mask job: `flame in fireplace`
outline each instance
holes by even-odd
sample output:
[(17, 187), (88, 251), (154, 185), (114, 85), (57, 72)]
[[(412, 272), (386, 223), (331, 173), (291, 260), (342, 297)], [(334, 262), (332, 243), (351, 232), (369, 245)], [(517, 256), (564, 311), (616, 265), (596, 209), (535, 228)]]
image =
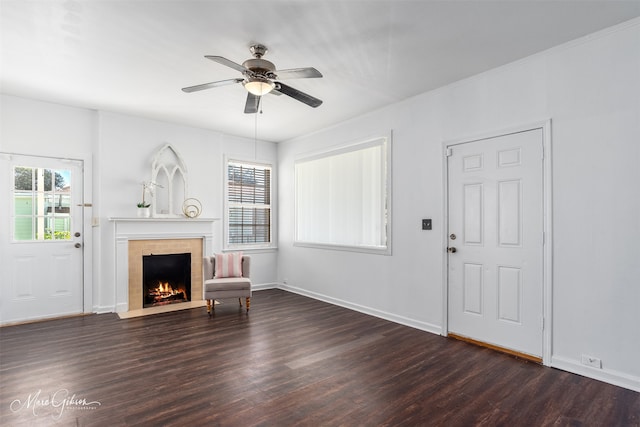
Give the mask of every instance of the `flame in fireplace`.
[(154, 303), (162, 303), (166, 302), (173, 301), (177, 298), (184, 300), (186, 300), (186, 296), (187, 294), (185, 288), (176, 287), (175, 290), (170, 283), (166, 282), (158, 282), (157, 287), (148, 289), (148, 296), (153, 298)]

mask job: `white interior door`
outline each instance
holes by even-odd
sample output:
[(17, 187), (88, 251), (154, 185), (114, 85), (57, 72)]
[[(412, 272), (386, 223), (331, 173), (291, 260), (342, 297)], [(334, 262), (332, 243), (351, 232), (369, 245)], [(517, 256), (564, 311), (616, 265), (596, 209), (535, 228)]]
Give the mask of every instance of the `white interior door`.
[(543, 140), (542, 128), (500, 136), (452, 146), (448, 158), (448, 247), (448, 332), (542, 358), (543, 328)]
[(18, 155), (2, 154), (0, 158), (0, 198), (3, 202), (0, 209), (1, 226), (0, 231), (0, 250), (2, 262), (2, 274), (0, 280), (0, 323), (7, 323), (74, 314), (83, 313), (83, 268), (82, 161)]

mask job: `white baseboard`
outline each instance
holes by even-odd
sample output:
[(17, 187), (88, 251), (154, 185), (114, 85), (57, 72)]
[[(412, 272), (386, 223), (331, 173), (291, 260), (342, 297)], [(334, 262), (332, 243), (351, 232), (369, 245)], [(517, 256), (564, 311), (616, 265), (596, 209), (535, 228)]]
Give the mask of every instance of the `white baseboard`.
[(112, 313), (115, 312), (115, 307), (112, 305), (108, 306), (93, 306), (93, 313), (98, 314)]
[(20, 318), (7, 320), (5, 319), (0, 319), (0, 327), (4, 327), (9, 326), (25, 324), (34, 323), (51, 320), (57, 320), (69, 317), (73, 317), (85, 315), (87, 313), (79, 312), (70, 312), (66, 313), (60, 313), (42, 316), (31, 316)]
[(559, 369), (604, 382), (635, 391), (640, 392), (640, 378), (613, 370), (592, 368), (584, 365), (578, 360), (571, 359), (559, 356), (551, 356), (551, 367)]
[(275, 283), (252, 284), (252, 290), (255, 291), (271, 289), (277, 289), (281, 286), (279, 285), (281, 284), (273, 282)]
[(281, 284), (277, 288), (287, 291), (305, 296), (349, 309), (404, 325), (435, 334), (442, 335), (442, 330), (441, 326), (424, 322), (375, 309), (324, 295), (289, 285)]

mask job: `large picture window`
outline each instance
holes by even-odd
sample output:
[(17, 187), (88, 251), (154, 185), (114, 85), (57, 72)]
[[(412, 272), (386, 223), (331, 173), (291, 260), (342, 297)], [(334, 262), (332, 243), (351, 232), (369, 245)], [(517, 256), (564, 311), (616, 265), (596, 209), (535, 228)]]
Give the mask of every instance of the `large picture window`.
[(268, 247), (272, 245), (272, 209), (271, 205), (272, 193), (272, 169), (270, 165), (228, 160), (227, 165), (227, 183), (226, 187), (227, 207), (226, 225), (227, 229), (227, 247), (234, 248)]
[(296, 207), (295, 244), (301, 246), (317, 246), (348, 250), (391, 254), (390, 235), (390, 188), (391, 140), (390, 136), (376, 138), (345, 146), (329, 151), (299, 158), (295, 163), (295, 203)]

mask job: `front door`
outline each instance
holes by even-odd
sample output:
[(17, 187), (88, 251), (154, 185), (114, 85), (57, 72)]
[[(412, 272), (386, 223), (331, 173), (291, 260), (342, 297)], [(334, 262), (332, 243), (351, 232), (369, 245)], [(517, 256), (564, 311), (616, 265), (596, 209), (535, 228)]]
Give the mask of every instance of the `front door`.
[(0, 198), (3, 202), (0, 208), (0, 249), (2, 268), (0, 279), (0, 324), (43, 318), (83, 313), (83, 277), (82, 170), (82, 161), (8, 154), (0, 154)]
[(543, 281), (543, 129), (534, 129), (450, 146), (448, 161), (448, 332), (525, 354), (542, 357)]

